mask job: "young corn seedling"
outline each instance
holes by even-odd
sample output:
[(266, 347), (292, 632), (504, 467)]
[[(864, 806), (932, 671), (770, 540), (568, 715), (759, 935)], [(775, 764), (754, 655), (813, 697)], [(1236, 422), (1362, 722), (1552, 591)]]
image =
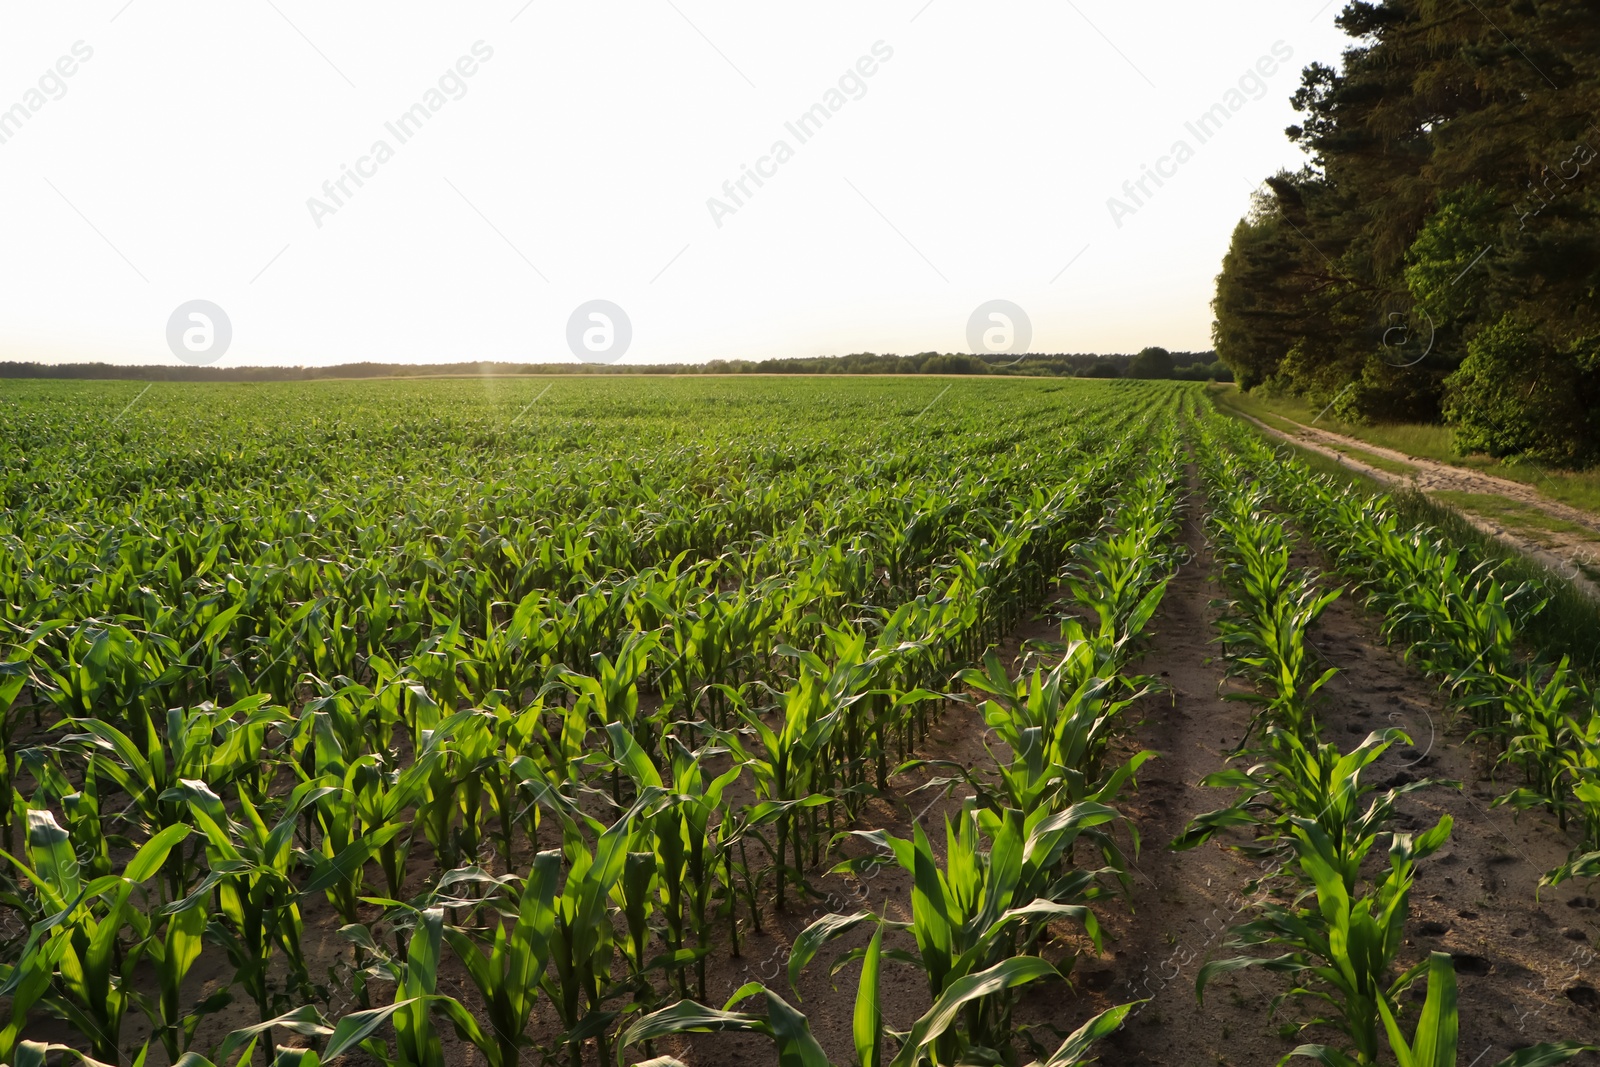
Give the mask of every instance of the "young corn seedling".
[[(16, 658), (0, 662), (0, 798), (10, 798), (16, 794), (14, 784), (21, 757), (16, 739), (28, 707), (20, 702), (21, 693), (31, 682), (35, 649), (48, 633), (68, 624), (62, 620), (36, 625), (18, 645), (5, 648), (4, 655)], [(13, 806), (6, 800), (0, 799), (0, 847), (15, 852)]]
[(505, 916), (492, 915), (493, 929), (487, 953), (480, 950), (474, 931), (449, 925), (442, 932), (482, 996), (488, 1025), (486, 1030), (471, 1013), (447, 1003), (446, 1009), (458, 1028), (483, 1054), (490, 1067), (517, 1067), (527, 1042), (525, 1032), (551, 956), (555, 919), (553, 904), (561, 872), (561, 853), (552, 851), (539, 853), (515, 900), (515, 911)]
[[(827, 1056), (812, 1034), (806, 1017), (779, 996), (759, 983), (749, 983), (736, 991), (720, 1010), (689, 1001), (681, 1001), (636, 1019), (618, 1038), (618, 1065), (626, 1048), (679, 1034), (717, 1032), (746, 1032), (762, 1034), (774, 1041), (779, 1063), (787, 1067), (830, 1067)], [(734, 1006), (757, 996), (764, 998), (767, 1010), (765, 1015), (734, 1011)], [(659, 1057), (646, 1062), (654, 1067), (683, 1066), (680, 1061), (667, 1057)]]
[[(674, 736), (668, 735), (665, 746), (670, 760), (671, 786), (676, 825), (669, 824), (657, 833), (658, 847), (662, 853), (668, 894), (669, 947), (677, 957), (684, 951), (682, 924), (675, 928), (670, 923), (682, 905), (687, 905), (687, 925), (694, 936), (697, 997), (705, 1001), (707, 990), (706, 959), (712, 945), (713, 903), (729, 842), (724, 832), (728, 824), (718, 813), (727, 813), (726, 791), (741, 779), (745, 767), (740, 763), (711, 778), (704, 762), (727, 753), (726, 749), (707, 745), (692, 752)], [(669, 841), (674, 833), (681, 835), (681, 866), (667, 858), (674, 851)], [(732, 911), (734, 896), (732, 883), (725, 883), (725, 907)], [(682, 904), (672, 903), (675, 894)]]
[[(642, 926), (650, 907), (624, 873), (624, 909), (634, 944), (630, 951), (637, 981), (645, 971), (659, 964), (675, 973), (680, 997), (688, 997), (685, 967), (691, 960), (697, 964), (697, 984), (703, 994), (705, 979), (704, 959), (709, 949), (710, 904), (721, 847), (711, 821), (726, 788), (739, 778), (744, 767), (738, 763), (708, 784), (702, 763), (707, 756), (725, 754), (727, 750), (707, 748), (691, 754), (673, 734), (666, 735), (664, 747), (670, 759), (670, 791), (643, 751), (619, 723), (608, 726), (616, 763), (628, 773), (637, 791), (658, 790), (664, 794), (662, 801), (646, 819), (654, 849), (653, 877), (645, 880), (657, 890), (666, 925), (667, 954), (655, 961), (646, 961)], [(685, 915), (696, 936), (696, 948), (685, 948)], [(635, 878), (642, 878), (645, 861), (629, 854)]]
[(1274, 1001), (1274, 1010), (1285, 998), (1308, 997), (1325, 1004), (1327, 1014), (1304, 1023), (1301, 1027), (1327, 1026), (1338, 1030), (1350, 1043), (1344, 1050), (1321, 1045), (1302, 1046), (1296, 1054), (1364, 1066), (1378, 1063), (1382, 1004), (1395, 1011), (1400, 997), (1426, 969), (1426, 962), (1395, 976), (1392, 969), (1403, 941), (1415, 862), (1437, 850), (1447, 840), (1452, 823), (1448, 814), (1432, 829), (1419, 836), (1392, 833), (1388, 869), (1366, 895), (1357, 896), (1349, 889), (1337, 864), (1334, 845), (1314, 822), (1300, 819), (1295, 822), (1295, 844), (1301, 872), (1314, 885), (1316, 908), (1297, 908), (1267, 903), (1260, 918), (1236, 927), (1227, 947), (1273, 946), (1286, 950), (1274, 958), (1246, 956), (1208, 962), (1198, 974), (1196, 990), (1202, 1000), (1206, 984), (1216, 975), (1256, 967), (1292, 976), (1297, 985)]
[(220, 798), (205, 783), (185, 780), (180, 787), (199, 832), (205, 837), (208, 873), (184, 901), (170, 907), (177, 908), (203, 904), (214, 895), (216, 912), (209, 931), (223, 944), (236, 970), (236, 980), (253, 998), (263, 1021), (271, 1016), (275, 997), (269, 970), (275, 953), (282, 951), (288, 970), (288, 996), (309, 996), (310, 984), (301, 947), (302, 920), (292, 872), (295, 865), (292, 834), (303, 812), (336, 790), (309, 781), (294, 788), (277, 823), (270, 828), (244, 792), (237, 795), (239, 820), (229, 817)]
[[(1389, 1044), (1399, 1067), (1457, 1067), (1459, 1019), (1456, 977), (1451, 955), (1434, 951), (1427, 962), (1427, 993), (1414, 1033), (1408, 1040), (1391, 1006), (1380, 999), (1379, 1006)], [(1511, 1056), (1497, 1062), (1493, 1067), (1548, 1067), (1565, 1062), (1584, 1052), (1593, 1050), (1594, 1046), (1564, 1042), (1536, 1044), (1519, 1050)], [(1336, 1055), (1330, 1056), (1318, 1046), (1302, 1046), (1290, 1054), (1312, 1057), (1331, 1067), (1343, 1067), (1354, 1062)]]
[[(946, 860), (942, 871), (920, 826), (910, 842), (878, 831), (855, 831), (854, 835), (887, 851), (913, 878), (911, 930), (936, 1008), (943, 997), (958, 1000), (965, 1024), (964, 1037), (946, 1033), (950, 1022), (930, 1022), (916, 1042), (951, 1058), (959, 1047), (997, 1049), (1009, 1046), (1012, 980), (1031, 981), (1046, 974), (1019, 960), (1044, 961), (1029, 955), (1050, 921), (1067, 920), (1081, 923), (1098, 948), (1099, 926), (1093, 912), (1082, 903), (1105, 895), (1097, 880), (1106, 871), (1061, 871), (1062, 861), (1080, 834), (1119, 818), (1113, 810), (1097, 804), (1081, 804), (1026, 820), (1014, 810), (1001, 817), (967, 804), (955, 824), (946, 826)], [(812, 924), (797, 937), (787, 966), (792, 987), (821, 947), (865, 922), (904, 930), (868, 910), (851, 916), (829, 915)], [(835, 870), (857, 872), (864, 861), (847, 859)], [(1052, 977), (1061, 974), (1054, 965), (1044, 964)], [(986, 852), (980, 847), (986, 837), (991, 845)]]
[[(120, 1063), (122, 1022), (134, 995), (129, 977), (150, 946), (149, 920), (132, 901), (133, 892), (159, 872), (168, 855), (191, 831), (187, 825), (170, 826), (147, 841), (120, 872), (83, 882), (67, 833), (47, 810), (28, 811), (27, 862), (5, 854), (38, 895), (45, 920), (34, 925), (16, 963), (0, 979), (0, 996), (11, 998), (11, 1019), (0, 1033), (0, 1062), (12, 1057), (29, 1009), (39, 1003), (58, 1012), (89, 1040), (94, 1056)], [(126, 944), (121, 940), (125, 931), (132, 935)]]
[(560, 894), (554, 900), (554, 921), (551, 942), (554, 971), (550, 997), (563, 1023), (571, 1067), (581, 1067), (583, 1042), (592, 1037), (598, 1042), (601, 1063), (608, 1059), (607, 1033), (617, 1013), (603, 1006), (616, 992), (611, 973), (616, 935), (608, 902), (626, 873), (630, 847), (635, 840), (634, 820), (660, 799), (659, 791), (647, 790), (630, 810), (609, 827), (598, 826), (591, 820), (584, 821), (599, 834), (593, 850), (587, 847), (579, 820), (569, 817), (562, 819), (568, 872)]
[[(362, 1020), (355, 1029), (371, 1032), (385, 1017), (392, 1022), (394, 1033), (393, 1052), (382, 1039), (366, 1037), (358, 1045), (384, 1067), (446, 1067), (441, 1041), (430, 1012), (437, 1006), (453, 1018), (468, 1021), (473, 1019), (456, 1000), (435, 993), (444, 924), (444, 907), (434, 906), (416, 912), (404, 960), (379, 954), (374, 968), (396, 983), (393, 1002), (386, 1008), (357, 1013)], [(355, 1044), (353, 1032), (343, 1035), (346, 1046)], [(341, 1034), (336, 1031), (330, 1047), (340, 1044)], [(485, 1040), (485, 1044), (498, 1050), (499, 1043)]]
[(1195, 847), (1230, 826), (1256, 826), (1257, 841), (1241, 849), (1249, 854), (1265, 856), (1287, 852), (1284, 846), (1293, 843), (1298, 825), (1315, 824), (1330, 843), (1330, 853), (1348, 891), (1354, 891), (1361, 864), (1381, 833), (1391, 825), (1397, 800), (1406, 793), (1436, 785), (1460, 788), (1459, 782), (1428, 778), (1400, 785), (1378, 794), (1363, 773), (1394, 744), (1411, 742), (1398, 728), (1372, 732), (1357, 748), (1343, 754), (1331, 743), (1306, 744), (1295, 732), (1274, 727), (1266, 733), (1266, 759), (1246, 770), (1226, 770), (1208, 775), (1201, 783), (1205, 787), (1241, 789), (1242, 795), (1230, 806), (1197, 816), (1171, 846), (1179, 851)]
[(988, 656), (985, 671), (967, 670), (961, 676), (965, 683), (992, 696), (983, 706), (984, 721), (1010, 750), (1010, 760), (997, 760), (998, 789), (963, 767), (956, 768), (988, 808), (998, 812), (1010, 806), (1029, 816), (1042, 809), (1052, 810), (1084, 800), (1109, 802), (1154, 753), (1144, 750), (1107, 772), (1103, 762), (1120, 714), (1148, 689), (1142, 685), (1127, 693), (1127, 680), (1104, 671), (1090, 642), (1070, 641), (1058, 663), (1046, 673), (1037, 667), (1031, 676), (1012, 680), (996, 656)]
[[(781, 696), (782, 723), (776, 731), (753, 710), (744, 706), (737, 709), (760, 744), (751, 755), (740, 754), (754, 776), (762, 801), (747, 816), (751, 827), (774, 823), (776, 843), (772, 856), (776, 879), (776, 907), (784, 909), (786, 885), (792, 880), (802, 884), (805, 865), (805, 809), (831, 802), (828, 797), (814, 791), (814, 780), (835, 731), (841, 726), (846, 705), (862, 696), (852, 685), (869, 666), (860, 662), (844, 662), (830, 669), (815, 656), (780, 646), (779, 651), (795, 655), (800, 661), (799, 677)], [(794, 867), (788, 867), (788, 850), (793, 843)]]
[[(89, 753), (97, 775), (116, 785), (128, 798), (139, 827), (150, 836), (188, 820), (180, 785), (186, 779), (203, 781), (219, 787), (233, 783), (259, 800), (264, 747), (268, 726), (288, 721), (287, 709), (272, 705), (263, 694), (221, 709), (208, 705), (189, 710), (174, 708), (166, 713), (166, 732), (158, 731), (150, 717), (141, 712), (129, 715), (135, 725), (132, 737), (103, 719), (75, 719), (71, 725), (85, 732), (65, 735), (58, 744), (63, 749), (80, 747)], [(169, 896), (175, 899), (188, 893), (193, 866), (180, 850), (170, 856), (166, 870)]]
[(136, 991), (132, 995), (150, 1021), (153, 1033), (159, 1038), (170, 1061), (177, 1062), (188, 1050), (200, 1021), (206, 1016), (228, 1005), (233, 999), (230, 990), (221, 989), (184, 1009), (182, 985), (201, 954), (207, 919), (203, 907), (193, 906), (168, 915), (163, 936), (149, 938), (146, 951), (156, 971), (159, 994), (155, 999)]

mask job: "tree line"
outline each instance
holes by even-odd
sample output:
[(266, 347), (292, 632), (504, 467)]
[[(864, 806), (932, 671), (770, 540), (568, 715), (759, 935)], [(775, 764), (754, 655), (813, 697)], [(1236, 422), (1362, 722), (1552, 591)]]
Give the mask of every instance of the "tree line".
[(255, 382), (366, 378), (497, 375), (632, 374), (692, 375), (697, 374), (968, 374), (981, 375), (1115, 378), (1126, 377), (1232, 381), (1231, 373), (1212, 352), (1170, 352), (1152, 346), (1136, 354), (1058, 354), (983, 356), (929, 352), (912, 355), (857, 353), (848, 355), (766, 360), (716, 360), (692, 364), (627, 364), (472, 362), (431, 364), (395, 364), (364, 362), (329, 366), (217, 368), (180, 365), (121, 366), (103, 363), (45, 364), (25, 362), (0, 362), (0, 379), (101, 379), (202, 382)]
[(1591, 0), (1385, 0), (1347, 3), (1337, 22), (1353, 40), (1338, 70), (1316, 63), (1305, 69), (1293, 102), (1304, 118), (1285, 132), (1310, 158), (1305, 168), (1269, 177), (1236, 230), (1216, 283), (1214, 336), (1217, 352), (1243, 388), (1301, 397), (1348, 420), (1442, 421), (1454, 429), (1457, 450), (1582, 466), (1600, 459), (1600, 101), (1600, 7)]

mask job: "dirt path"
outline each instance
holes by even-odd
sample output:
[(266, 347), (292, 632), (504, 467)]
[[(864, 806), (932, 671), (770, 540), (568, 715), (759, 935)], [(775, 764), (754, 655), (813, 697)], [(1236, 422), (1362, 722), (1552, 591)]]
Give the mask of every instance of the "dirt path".
[[(1600, 587), (1589, 575), (1600, 573), (1600, 516), (1548, 499), (1531, 486), (1478, 471), (1423, 459), (1333, 432), (1293, 422), (1298, 429), (1290, 434), (1242, 412), (1238, 413), (1268, 435), (1331, 458), (1386, 485), (1416, 489), (1426, 494), (1457, 493), (1498, 496), (1579, 529), (1540, 529), (1536, 540), (1526, 529), (1513, 529), (1494, 519), (1456, 508), (1473, 526), (1544, 565), (1593, 598), (1600, 599)], [(1361, 461), (1346, 450), (1363, 452), (1415, 468), (1410, 474), (1398, 474)]]
[(1144, 846), (1134, 871), (1134, 913), (1110, 904), (1101, 911), (1108, 932), (1106, 957), (1080, 965), (1079, 993), (1094, 1000), (1096, 1010), (1131, 1000), (1149, 999), (1105, 1045), (1104, 1062), (1125, 1065), (1265, 1064), (1283, 1055), (1266, 1021), (1264, 1006), (1276, 989), (1251, 975), (1235, 991), (1219, 990), (1200, 1005), (1193, 990), (1197, 970), (1219, 948), (1228, 926), (1241, 915), (1242, 891), (1256, 872), (1250, 862), (1235, 853), (1209, 846), (1177, 854), (1167, 847), (1194, 816), (1221, 805), (1223, 794), (1198, 786), (1205, 775), (1225, 767), (1225, 753), (1240, 741), (1250, 716), (1247, 704), (1222, 699), (1222, 693), (1242, 689), (1224, 678), (1213, 626), (1217, 612), (1211, 605), (1223, 593), (1212, 577), (1212, 558), (1203, 533), (1201, 497), (1192, 491), (1182, 537), (1192, 555), (1169, 583), (1149, 650), (1135, 668), (1158, 678), (1168, 690), (1145, 702), (1145, 718), (1127, 740), (1127, 754), (1146, 747), (1161, 753), (1140, 772), (1138, 793), (1120, 806), (1139, 826)]

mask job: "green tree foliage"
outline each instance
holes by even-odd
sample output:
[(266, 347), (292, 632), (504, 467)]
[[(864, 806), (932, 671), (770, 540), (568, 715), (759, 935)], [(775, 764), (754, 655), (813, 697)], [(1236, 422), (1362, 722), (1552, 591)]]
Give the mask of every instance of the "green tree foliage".
[(1468, 355), (1447, 381), (1446, 417), (1456, 426), (1457, 446), (1464, 451), (1501, 456), (1523, 454), (1564, 464), (1580, 459), (1579, 444), (1590, 436), (1588, 413), (1579, 400), (1575, 386), (1579, 371), (1574, 362), (1549, 351), (1536, 328), (1509, 312), (1500, 321), (1478, 333), (1468, 345)]
[(1457, 427), (1459, 448), (1584, 463), (1600, 458), (1600, 426), (1582, 414), (1600, 404), (1595, 354), (1600, 327), (1600, 9), (1581, 0), (1488, 0), (1477, 5), (1431, 0), (1357, 0), (1345, 6), (1338, 23), (1354, 39), (1338, 70), (1318, 64), (1306, 68), (1293, 100), (1303, 119), (1286, 132), (1310, 157), (1306, 168), (1270, 177), (1236, 230), (1216, 284), (1214, 337), (1218, 354), (1246, 389), (1263, 385), (1319, 404), (1336, 400), (1344, 418), (1443, 419)]
[[(1121, 377), (1133, 356), (1126, 354), (1053, 353), (973, 355), (929, 352), (912, 355), (857, 353), (847, 355), (750, 360), (711, 360), (703, 363), (627, 364), (465, 362), (442, 364), (389, 364), (372, 362), (308, 367), (194, 367), (179, 365), (48, 364), (0, 361), (0, 379), (126, 380), (204, 382), (259, 382), (378, 378), (554, 375), (562, 376), (740, 374), (962, 374), (1042, 377)], [(1214, 351), (1172, 353), (1184, 380), (1231, 380), (1230, 371), (1217, 363)]]
[(1141, 350), (1130, 363), (1127, 372), (1129, 377), (1151, 379), (1173, 377), (1175, 368), (1172, 354), (1164, 348), (1152, 346)]

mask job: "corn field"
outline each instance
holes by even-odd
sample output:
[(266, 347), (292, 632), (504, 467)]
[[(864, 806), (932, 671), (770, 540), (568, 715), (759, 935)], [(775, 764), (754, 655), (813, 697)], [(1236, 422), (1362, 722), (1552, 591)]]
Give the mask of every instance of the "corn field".
[[(1549, 887), (1600, 877), (1600, 717), (1590, 680), (1518, 643), (1519, 620), (1542, 609), (1538, 587), (1507, 588), (1432, 530), (1402, 528), (1387, 500), (1315, 475), (1212, 410), (1199, 386), (1075, 381), (557, 381), (547, 390), (492, 380), (217, 387), (29, 383), (0, 398), (0, 924), (0, 1064), (217, 1065), (689, 1064), (775, 1062), (788, 1067), (1118, 1063), (1115, 1043), (1153, 997), (1083, 996), (1082, 966), (1113, 957), (1116, 931), (1139, 924), (1141, 852), (1224, 848), (1254, 863), (1254, 899), (1179, 996), (1215, 999), (1215, 983), (1254, 972), (1282, 986), (1274, 1004), (1312, 1037), (1283, 1053), (1329, 1064), (1455, 1065), (1459, 1009), (1451, 955), (1419, 952), (1406, 936), (1415, 880), (1458, 830), (1448, 814), (1416, 832), (1398, 828), (1397, 809), (1462, 782), (1431, 776), (1381, 787), (1370, 769), (1415, 738), (1388, 727), (1344, 749), (1323, 727), (1338, 674), (1312, 640), (1328, 606), (1353, 597), (1463, 725), (1444, 744), (1473, 747), (1520, 780), (1495, 801), (1570, 835), (1570, 855), (1543, 877)], [(1158, 841), (1128, 812), (1160, 758), (1145, 725), (1170, 688), (1142, 662), (1161, 637), (1170, 583), (1193, 562), (1192, 536), (1215, 554), (1217, 660), (1251, 713), (1247, 731), (1199, 785), (1219, 806)], [(1586, 1053), (1580, 1039), (1524, 1043), (1500, 1065), (1555, 1064)], [(962, 760), (940, 754), (951, 733), (981, 737)], [(1295, 557), (1313, 544), (1327, 570)]]

